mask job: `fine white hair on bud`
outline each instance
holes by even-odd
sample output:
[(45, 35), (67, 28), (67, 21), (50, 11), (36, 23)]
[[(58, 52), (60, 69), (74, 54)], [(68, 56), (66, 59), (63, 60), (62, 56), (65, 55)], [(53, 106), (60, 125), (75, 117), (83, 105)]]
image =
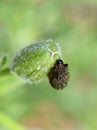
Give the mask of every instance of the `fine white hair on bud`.
[(10, 66), (10, 70), (13, 74), (14, 73), (23, 79), (27, 82), (32, 83), (36, 83), (41, 80), (46, 76), (47, 76), (47, 74), (49, 70), (54, 64), (56, 60), (62, 57), (61, 52), (61, 48), (60, 50), (59, 44), (54, 41), (50, 39), (49, 40), (45, 40), (33, 42), (32, 44), (26, 47), (17, 53), (15, 57), (13, 59)]

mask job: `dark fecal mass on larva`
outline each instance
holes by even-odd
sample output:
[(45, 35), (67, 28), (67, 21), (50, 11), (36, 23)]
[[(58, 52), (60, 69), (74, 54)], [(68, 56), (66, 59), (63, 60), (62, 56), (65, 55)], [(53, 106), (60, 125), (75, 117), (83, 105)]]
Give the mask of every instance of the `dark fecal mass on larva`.
[(60, 59), (56, 60), (56, 61), (54, 65), (50, 70), (48, 74), (48, 78), (50, 83), (53, 88), (58, 89), (56, 90), (62, 89), (67, 86), (67, 84), (70, 78), (70, 76), (68, 68), (68, 64), (64, 64), (64, 62)]

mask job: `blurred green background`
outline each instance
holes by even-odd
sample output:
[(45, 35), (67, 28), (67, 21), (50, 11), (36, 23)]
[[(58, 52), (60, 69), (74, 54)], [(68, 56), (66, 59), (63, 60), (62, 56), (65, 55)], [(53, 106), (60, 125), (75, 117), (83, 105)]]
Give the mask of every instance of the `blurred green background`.
[(71, 1), (69, 0), (9, 0), (1, 0), (0, 3), (0, 56), (4, 53), (8, 54), (7, 62), (4, 67), (10, 66), (9, 65), (16, 52), (28, 45), (35, 40), (47, 39), (51, 38), (59, 43), (61, 48), (64, 61), (69, 64), (69, 67), (71, 78), (68, 85), (64, 90), (60, 91), (54, 90), (50, 85), (47, 78), (38, 84), (34, 84), (31, 86), (26, 84), (17, 77), (13, 75), (14, 76), (0, 76), (0, 130), (64, 130), (97, 130), (97, 0), (86, 0), (82, 1), (76, 0)]

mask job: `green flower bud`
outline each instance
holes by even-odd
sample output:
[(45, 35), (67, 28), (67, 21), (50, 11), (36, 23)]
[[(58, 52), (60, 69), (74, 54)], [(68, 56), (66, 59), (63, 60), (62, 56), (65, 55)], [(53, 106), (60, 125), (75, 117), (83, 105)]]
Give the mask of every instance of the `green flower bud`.
[(45, 40), (41, 41), (35, 42), (27, 47), (24, 48), (24, 49), (17, 53), (15, 57), (12, 61), (10, 67), (11, 72), (16, 74), (26, 81), (30, 83), (34, 83), (39, 81), (45, 77), (49, 71), (49, 70), (54, 64), (56, 60), (57, 59), (61, 58), (61, 50), (58, 44), (52, 40)]

